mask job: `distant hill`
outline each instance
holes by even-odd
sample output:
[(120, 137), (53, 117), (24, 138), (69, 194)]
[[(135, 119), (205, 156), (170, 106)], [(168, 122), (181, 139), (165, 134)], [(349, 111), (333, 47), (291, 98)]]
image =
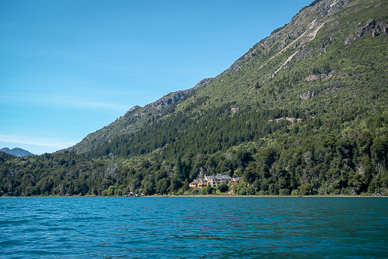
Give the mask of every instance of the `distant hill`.
[(0, 150), (8, 154), (18, 157), (33, 156), (34, 154), (26, 150), (20, 148), (16, 148), (10, 149), (6, 147), (1, 149)]

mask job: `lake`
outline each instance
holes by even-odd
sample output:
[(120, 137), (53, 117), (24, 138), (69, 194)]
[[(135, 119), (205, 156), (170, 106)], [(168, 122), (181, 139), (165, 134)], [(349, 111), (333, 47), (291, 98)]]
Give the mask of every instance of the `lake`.
[(306, 197), (286, 198), (238, 197), (228, 198), (220, 197), (128, 198), (53, 198), (0, 198), (0, 258), (20, 257), (25, 258), (48, 257), (55, 258), (105, 257), (170, 258), (205, 257), (222, 258), (293, 257), (388, 257), (388, 198), (334, 198)]

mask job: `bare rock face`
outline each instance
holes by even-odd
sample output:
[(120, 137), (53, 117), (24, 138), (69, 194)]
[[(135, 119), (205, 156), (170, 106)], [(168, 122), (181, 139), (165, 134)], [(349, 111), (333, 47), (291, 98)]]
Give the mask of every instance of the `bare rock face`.
[[(276, 50), (278, 53), (288, 48), (295, 48), (314, 39), (317, 33), (329, 19), (330, 14), (332, 14), (343, 8), (350, 0), (317, 0), (310, 4), (309, 8), (306, 7), (293, 17), (290, 23), (285, 25), (284, 26), (273, 31), (270, 36), (260, 41), (254, 46), (244, 55), (234, 62), (229, 69), (234, 73), (240, 70), (244, 63), (255, 57), (268, 54), (272, 50)], [(304, 54), (301, 51), (299, 55)]]
[(124, 117), (128, 116), (136, 111), (141, 108), (141, 107), (137, 105), (135, 106), (130, 109), (125, 113)]
[(309, 82), (311, 81), (315, 81), (319, 79), (320, 79), (320, 75), (312, 74), (308, 76), (305, 78), (305, 81)]
[(147, 108), (149, 108), (160, 111), (161, 110), (164, 108), (168, 107), (171, 103), (172, 104), (179, 102), (185, 95), (184, 91), (178, 91), (176, 92), (170, 93), (166, 95), (160, 99), (155, 102), (145, 106)]
[(301, 122), (302, 120), (301, 118), (287, 117), (281, 117), (283, 118), (278, 118), (274, 120), (273, 119), (267, 120), (270, 122), (276, 121), (274, 122), (278, 123), (282, 121), (287, 121), (292, 123), (297, 122)]
[(238, 112), (239, 111), (239, 107), (232, 107), (231, 110), (232, 113), (234, 114)]
[(375, 19), (371, 18), (370, 20), (369, 18), (365, 25), (359, 28), (351, 35), (345, 40), (344, 44), (346, 45), (350, 45), (352, 41), (362, 38), (370, 36), (374, 38), (382, 34), (388, 34), (388, 24), (386, 24), (381, 21), (376, 21)]
[(313, 81), (320, 80), (318, 79), (324, 80), (330, 78), (331, 78), (337, 74), (335, 70), (333, 70), (328, 73), (324, 74), (312, 74), (306, 77), (305, 80), (306, 81), (308, 82)]
[(194, 92), (196, 90), (201, 87), (204, 87), (209, 84), (212, 80), (212, 78), (207, 78), (202, 80), (198, 83), (196, 85), (194, 88), (183, 91), (179, 91), (170, 93), (164, 96), (158, 100), (152, 103), (145, 106), (145, 108), (147, 108), (155, 110), (160, 111), (165, 108), (166, 108), (172, 104), (174, 104), (178, 103)]
[(388, 32), (388, 27), (385, 23), (385, 25), (381, 22), (375, 22), (377, 21), (373, 19), (369, 19), (366, 24), (366, 25), (362, 27), (358, 30), (356, 32), (356, 36), (359, 38), (366, 37), (364, 36), (370, 35), (373, 37), (375, 37), (383, 33), (387, 34)]
[(206, 78), (202, 80), (198, 83), (197, 83), (193, 89), (195, 89), (195, 90), (201, 87), (204, 87), (209, 84), (212, 80), (212, 78)]
[(313, 91), (308, 91), (298, 96), (303, 100), (308, 100), (315, 96), (317, 94)]

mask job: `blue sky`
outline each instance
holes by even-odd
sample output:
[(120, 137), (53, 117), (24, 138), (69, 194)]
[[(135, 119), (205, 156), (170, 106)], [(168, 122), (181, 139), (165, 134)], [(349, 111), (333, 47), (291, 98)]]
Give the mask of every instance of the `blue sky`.
[(0, 0), (0, 147), (20, 147), (36, 154), (51, 152), (74, 145), (87, 135), (114, 121), (134, 105), (142, 106), (158, 99), (169, 92), (191, 88), (203, 78), (217, 76), (260, 40), (267, 36), (275, 29), (287, 23), (303, 7), (313, 0), (221, 0), (115, 0), (109, 1), (87, 0)]

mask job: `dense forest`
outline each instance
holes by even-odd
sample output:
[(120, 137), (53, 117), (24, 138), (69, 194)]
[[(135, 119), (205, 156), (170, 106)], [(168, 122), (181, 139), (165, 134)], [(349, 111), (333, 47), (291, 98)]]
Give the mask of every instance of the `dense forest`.
[[(245, 195), (388, 195), (388, 46), (388, 3), (376, 1), (338, 1), (322, 0), (314, 2), (300, 11), (289, 24), (277, 30), (257, 44), (223, 73), (187, 91), (171, 94), (146, 107), (136, 107), (110, 125), (92, 134), (72, 148), (51, 154), (19, 158), (0, 152), (0, 196), (63, 195), (80, 195), (119, 196), (133, 192), (147, 195), (162, 194), (218, 194), (223, 193)], [(243, 178), (237, 185), (222, 185), (218, 187), (189, 188), (189, 183), (201, 174), (209, 175), (222, 174)]]
[[(306, 195), (313, 194), (344, 194), (349, 195), (386, 192), (388, 180), (388, 166), (387, 162), (388, 138), (386, 132), (388, 124), (387, 118), (378, 117), (369, 119), (365, 129), (361, 132), (344, 128), (340, 137), (333, 134), (317, 134), (315, 131), (322, 127), (322, 122), (315, 120), (304, 126), (283, 122), (279, 125), (275, 122), (269, 123), (268, 129), (275, 136), (270, 139), (276, 142), (268, 146), (266, 138), (255, 141), (255, 136), (245, 126), (242, 132), (229, 133), (228, 137), (241, 144), (230, 147), (217, 146), (219, 136), (206, 137), (208, 145), (203, 146), (203, 152), (198, 152), (196, 145), (189, 146), (171, 145), (171, 151), (163, 152), (158, 148), (151, 154), (128, 159), (117, 150), (102, 158), (91, 158), (66, 151), (61, 154), (37, 156), (17, 159), (2, 152), (0, 170), (2, 182), (0, 192), (9, 195), (121, 195), (130, 191), (142, 193), (147, 195), (172, 193), (176, 194), (193, 193), (209, 194), (217, 192), (215, 188), (203, 188), (203, 190), (189, 190), (188, 183), (199, 175), (201, 169), (208, 175), (220, 173), (236, 177), (243, 177), (243, 182), (226, 191), (236, 194)], [(244, 142), (244, 138), (250, 138), (254, 141)], [(370, 131), (368, 126), (375, 130)], [(129, 151), (124, 150), (124, 155)]]

